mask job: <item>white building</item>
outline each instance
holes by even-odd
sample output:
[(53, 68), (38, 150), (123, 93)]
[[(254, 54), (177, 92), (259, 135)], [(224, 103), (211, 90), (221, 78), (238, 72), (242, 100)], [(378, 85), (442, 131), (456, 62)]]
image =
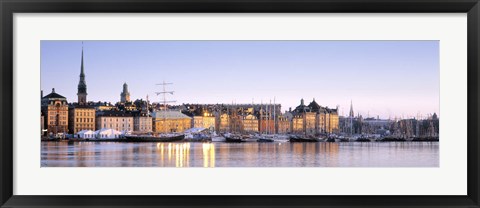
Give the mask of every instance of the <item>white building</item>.
[(96, 124), (96, 129), (103, 129), (107, 128), (116, 130), (117, 131), (121, 131), (132, 132), (134, 129), (134, 118), (132, 114), (123, 112), (121, 111), (101, 111), (97, 113)]
[(133, 131), (135, 132), (142, 133), (147, 133), (152, 132), (153, 124), (153, 120), (151, 116), (149, 114), (145, 113), (138, 113), (134, 115), (134, 127)]

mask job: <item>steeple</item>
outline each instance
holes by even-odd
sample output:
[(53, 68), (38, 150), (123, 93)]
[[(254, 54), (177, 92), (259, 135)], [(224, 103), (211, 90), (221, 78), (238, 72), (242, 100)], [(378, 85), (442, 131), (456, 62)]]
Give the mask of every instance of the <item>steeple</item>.
[(349, 117), (352, 117), (353, 119), (354, 115), (353, 107), (353, 103), (351, 100), (350, 112), (349, 113)]
[(84, 58), (83, 45), (83, 41), (82, 43), (82, 47), (81, 62), (81, 66), (80, 79), (78, 85), (78, 90), (77, 94), (78, 98), (78, 103), (79, 105), (83, 105), (86, 104), (87, 92), (87, 88), (85, 80), (84, 65)]
[(84, 72), (84, 58), (83, 45), (83, 41), (82, 43), (82, 47), (81, 62), (81, 70), (80, 77), (83, 78), (83, 82), (84, 80), (85, 75)]

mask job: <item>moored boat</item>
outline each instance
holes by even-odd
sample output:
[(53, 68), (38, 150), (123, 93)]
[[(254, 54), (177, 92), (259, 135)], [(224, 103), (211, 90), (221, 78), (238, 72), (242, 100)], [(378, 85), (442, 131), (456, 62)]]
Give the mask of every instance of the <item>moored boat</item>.
[(246, 142), (245, 140), (239, 137), (234, 137), (230, 136), (230, 137), (225, 136), (225, 141), (229, 143), (237, 143)]
[(243, 136), (234, 134), (228, 133), (223, 136), (225, 138), (225, 142), (231, 143), (235, 143), (246, 142), (246, 140), (241, 137)]
[(127, 142), (173, 142), (180, 141), (184, 140), (185, 136), (184, 134), (179, 134), (181, 135), (161, 135), (157, 136), (149, 135), (126, 135), (125, 137)]
[(257, 142), (274, 142), (274, 139), (263, 136), (257, 138)]
[(317, 138), (310, 138), (299, 136), (290, 136), (289, 141), (292, 142), (320, 142), (321, 140)]

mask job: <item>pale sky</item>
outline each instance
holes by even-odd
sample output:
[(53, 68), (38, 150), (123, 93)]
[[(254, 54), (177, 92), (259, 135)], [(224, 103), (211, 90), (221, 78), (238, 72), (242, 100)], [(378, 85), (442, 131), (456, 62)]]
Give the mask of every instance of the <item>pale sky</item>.
[[(176, 104), (189, 103), (263, 103), (275, 100), (282, 105), (282, 111), (296, 107), (303, 97), (307, 105), (314, 98), (320, 105), (335, 108), (338, 104), (341, 116), (347, 114), (352, 100), (355, 113), (383, 118), (406, 117), (439, 113), (439, 41), (434, 41), (84, 41), (84, 60), (88, 97), (88, 101), (105, 101), (114, 103), (119, 101), (123, 83), (128, 84), (132, 100), (149, 97), (152, 102), (158, 102), (162, 100), (153, 93), (161, 90), (160, 86), (154, 85), (163, 81), (175, 83), (167, 88), (176, 92), (167, 99), (177, 100)], [(41, 86), (45, 96), (54, 88), (70, 102), (76, 102), (81, 59), (82, 41), (41, 41)]]

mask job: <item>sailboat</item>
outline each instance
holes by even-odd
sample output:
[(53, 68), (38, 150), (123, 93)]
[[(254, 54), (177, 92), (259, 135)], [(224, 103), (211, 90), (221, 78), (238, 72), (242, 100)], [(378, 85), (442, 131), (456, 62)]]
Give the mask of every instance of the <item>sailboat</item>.
[[(232, 110), (232, 112), (230, 116), (229, 109), (227, 106), (227, 115), (229, 115), (228, 123), (229, 131), (229, 132), (224, 134), (225, 141), (228, 143), (237, 143), (246, 142), (246, 140), (242, 138), (242, 136), (238, 134), (231, 133), (230, 131), (232, 131), (231, 126), (232, 121), (231, 117), (233, 117), (237, 118), (237, 115), (235, 107), (233, 112)], [(236, 129), (236, 121), (237, 123), (236, 119), (233, 123), (233, 131), (237, 130)], [(233, 101), (232, 104), (233, 106)]]
[[(184, 134), (178, 134), (174, 133), (166, 134), (168, 133), (165, 133), (161, 134), (156, 134), (158, 135), (153, 134), (131, 135), (126, 135), (125, 137), (128, 142), (171, 142), (184, 140), (185, 136)], [(174, 101), (167, 101), (166, 98), (166, 93), (173, 94), (174, 91), (166, 91), (164, 86), (169, 85), (174, 83), (165, 83), (165, 81), (164, 81), (160, 84), (156, 84), (158, 85), (162, 85), (163, 87), (163, 91), (161, 92), (156, 92), (157, 95), (163, 94), (163, 102), (164, 106), (163, 115), (164, 123), (163, 121), (164, 127), (164, 132), (167, 132), (166, 121), (166, 111), (167, 107), (166, 104), (170, 102), (176, 102)]]
[[(274, 142), (274, 135), (273, 136), (269, 135), (269, 130), (270, 122), (269, 118), (271, 114), (271, 112), (269, 115), (269, 109), (267, 104), (266, 107), (266, 134), (264, 135), (260, 135), (258, 139), (257, 138), (257, 142)], [(274, 113), (274, 130), (275, 128), (275, 111)], [(273, 138), (269, 138), (269, 137), (273, 137)], [(271, 105), (271, 102), (270, 103)]]

